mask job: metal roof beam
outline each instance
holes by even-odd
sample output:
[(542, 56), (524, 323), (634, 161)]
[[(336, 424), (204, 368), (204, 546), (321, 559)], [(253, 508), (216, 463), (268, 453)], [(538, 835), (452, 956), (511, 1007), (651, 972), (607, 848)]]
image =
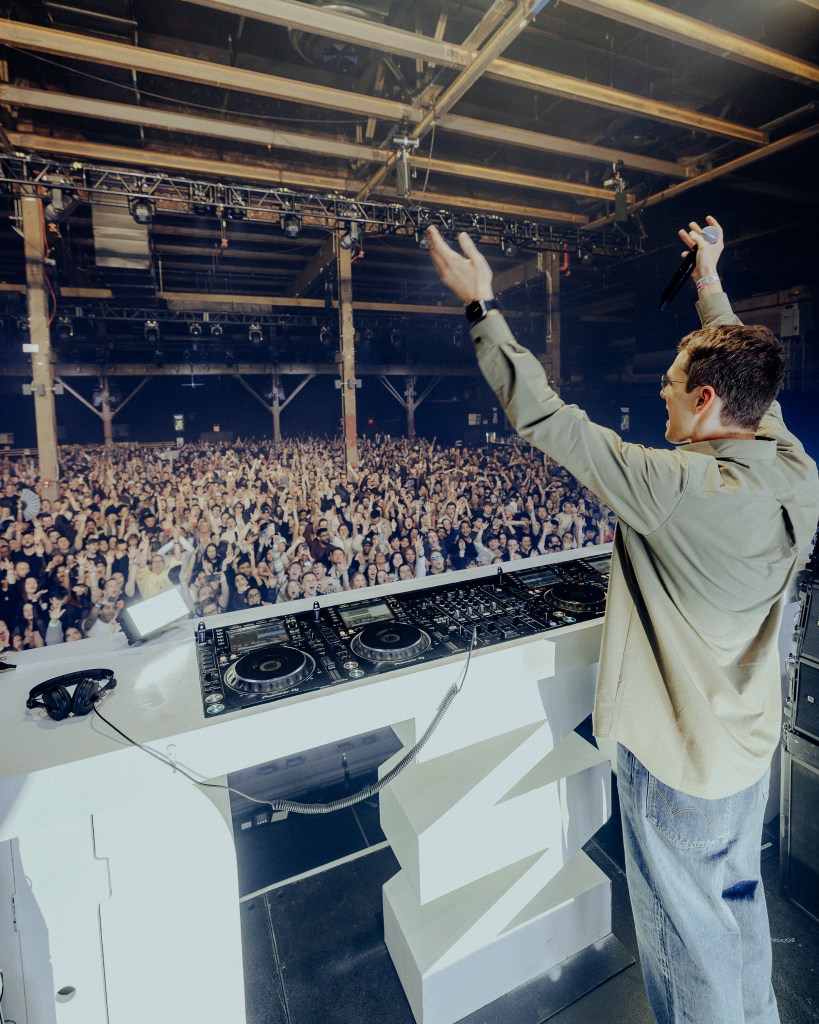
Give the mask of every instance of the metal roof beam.
[[(259, 95), (384, 119), (397, 124), (406, 116), (410, 122), (419, 122), (426, 116), (422, 108), (369, 96), (161, 52), (20, 23), (0, 20), (0, 41), (23, 48)], [(761, 143), (765, 139), (756, 130), (669, 104), (662, 104), (639, 95), (622, 92), (572, 77), (513, 62), (493, 60), (489, 64), (489, 71), (494, 77), (588, 103), (648, 117), (715, 134)], [(371, 24), (348, 16), (332, 14), (309, 4), (279, 0), (275, 7), (285, 7), (290, 19), (280, 19), (278, 23), (287, 24), (302, 17), (301, 12), (322, 12), (327, 22), (321, 33), (343, 39)], [(427, 39), (442, 49), (435, 62), (448, 66), (465, 67), (476, 52)], [(402, 30), (388, 29), (405, 37), (411, 56), (419, 56), (418, 43), (425, 38)], [(347, 34), (340, 36), (335, 28), (338, 21), (347, 22)], [(634, 158), (628, 160), (629, 166), (638, 166)], [(451, 55), (457, 51), (460, 55), (456, 61)]]
[[(139, 47), (88, 39), (80, 35), (0, 20), (0, 41), (11, 45), (84, 60), (90, 57), (104, 65), (233, 89), (237, 91), (295, 101), (347, 113), (381, 117), (397, 123), (405, 116), (412, 121), (420, 120), (424, 112), (400, 103), (367, 97), (354, 93), (261, 74)], [(688, 177), (687, 169), (670, 161), (659, 160), (605, 146), (592, 145), (572, 139), (447, 114), (438, 120), (438, 128), (473, 137), (505, 141), (531, 150), (609, 163), (620, 159), (628, 167), (673, 177)], [(301, 184), (313, 182), (315, 187), (331, 187), (349, 191), (353, 186), (345, 180), (302, 175)], [(633, 113), (644, 97), (623, 94), (628, 112)], [(550, 82), (556, 89), (560, 77), (548, 73)], [(202, 168), (207, 162), (201, 161), (199, 165), (191, 163), (190, 168)], [(269, 167), (263, 180), (271, 180)], [(374, 104), (382, 104), (377, 113)]]
[[(320, 35), (352, 42), (365, 42), (386, 52), (424, 59), (436, 64), (462, 69), (480, 68), (478, 75), (485, 69), (493, 77), (612, 109), (624, 110), (631, 114), (688, 126), (701, 131), (742, 139), (760, 145), (766, 140), (757, 130), (694, 111), (590, 83), (585, 80), (498, 58), (502, 45), (489, 60), (491, 41), (481, 50), (474, 50), (350, 16), (331, 12), (324, 8), (292, 0), (184, 0), (281, 25), (306, 24)], [(703, 38), (713, 27), (688, 18), (696, 28), (694, 40)], [(782, 53), (782, 59), (793, 60)], [(430, 116), (425, 111), (424, 122)], [(531, 9), (535, 4), (524, 5)]]
[[(689, 47), (803, 84), (814, 86), (819, 85), (819, 66), (753, 41), (731, 32), (645, 0), (562, 0), (563, 5), (577, 8), (681, 43)], [(819, 8), (817, 0), (808, 0), (809, 5)]]
[[(516, 40), (532, 22), (536, 0), (520, 0), (480, 50), (474, 53), (466, 65), (424, 113), (422, 120), (408, 133), (410, 138), (421, 139), (440, 116), (450, 111), (478, 80), (490, 64)], [(398, 149), (390, 153), (388, 161), (379, 168), (362, 187), (357, 194), (357, 198), (364, 198), (383, 180), (398, 158)]]
[[(762, 149), (744, 155), (697, 175), (693, 178), (676, 184), (652, 195), (636, 204), (632, 209), (640, 210), (655, 205), (691, 189), (710, 182), (727, 174), (733, 173), (760, 160), (809, 140), (819, 134), (819, 124), (814, 124), (800, 131), (771, 143)], [(588, 230), (605, 226), (613, 221), (613, 216), (605, 216), (587, 224)]]

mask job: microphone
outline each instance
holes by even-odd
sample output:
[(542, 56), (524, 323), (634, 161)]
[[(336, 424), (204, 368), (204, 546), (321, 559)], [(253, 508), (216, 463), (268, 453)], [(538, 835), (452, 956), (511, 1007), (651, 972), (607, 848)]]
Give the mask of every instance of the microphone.
[[(661, 294), (657, 309), (663, 310), (676, 296), (684, 283), (691, 274), (696, 263), (697, 246), (695, 245), (684, 257), (680, 265)], [(701, 233), (706, 242), (713, 244), (718, 240), (719, 234), (717, 229), (711, 226), (706, 226)]]

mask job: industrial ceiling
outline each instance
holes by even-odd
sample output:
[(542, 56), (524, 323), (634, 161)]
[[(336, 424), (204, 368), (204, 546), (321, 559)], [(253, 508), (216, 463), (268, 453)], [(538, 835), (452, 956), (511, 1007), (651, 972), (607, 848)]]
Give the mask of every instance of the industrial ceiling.
[[(153, 309), (165, 336), (184, 344), (192, 322), (241, 321), (243, 345), (254, 322), (275, 338), (277, 322), (297, 332), (314, 326), (332, 308), (333, 285), (327, 238), (352, 233), (357, 328), (378, 336), (404, 331), (417, 308), (419, 329), (456, 310), (436, 281), (418, 241), (427, 220), (469, 229), (489, 246), (490, 257), (520, 313), (539, 300), (527, 291), (542, 265), (536, 254), (557, 251), (564, 278), (563, 314), (624, 321), (636, 302), (627, 265), (662, 276), (678, 259), (668, 221), (712, 211), (730, 219), (735, 256), (753, 289), (812, 283), (798, 239), (818, 219), (816, 186), (819, 11), (818, 0), (523, 0), (421, 0), (347, 0), (343, 3), (300, 0), (100, 0), (83, 4), (49, 0), (4, 2), (0, 24), (0, 121), (5, 192), (0, 227), (0, 285), (7, 319), (21, 308), (24, 265), (13, 196), (35, 184), (48, 211), (55, 312), (75, 323), (124, 321), (117, 337), (123, 352), (144, 342), (144, 321)], [(124, 249), (145, 247), (119, 266), (110, 253), (122, 212), (134, 227)], [(133, 224), (133, 202), (147, 199), (143, 226)]]

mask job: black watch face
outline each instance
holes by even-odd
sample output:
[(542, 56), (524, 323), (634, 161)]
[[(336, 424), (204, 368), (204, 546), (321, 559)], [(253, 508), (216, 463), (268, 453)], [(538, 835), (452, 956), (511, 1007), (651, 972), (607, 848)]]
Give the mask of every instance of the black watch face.
[(484, 316), (484, 307), (481, 301), (477, 300), (474, 300), (465, 307), (465, 314), (469, 323), (475, 323)]

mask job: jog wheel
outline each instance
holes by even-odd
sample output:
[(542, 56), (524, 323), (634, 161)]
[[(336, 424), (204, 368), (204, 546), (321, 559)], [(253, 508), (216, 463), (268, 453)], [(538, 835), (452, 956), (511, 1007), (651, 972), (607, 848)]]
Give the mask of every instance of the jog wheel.
[(263, 693), (273, 693), (291, 689), (310, 678), (315, 668), (315, 660), (308, 654), (295, 648), (284, 645), (271, 645), (249, 653), (238, 659), (225, 673), (225, 681), (228, 686), (242, 694)]
[(591, 583), (577, 582), (575, 583), (561, 583), (557, 584), (545, 593), (544, 598), (551, 608), (558, 609), (571, 614), (584, 613), (589, 614), (601, 611), (605, 608), (606, 592), (603, 588)]
[(351, 649), (355, 655), (374, 663), (393, 663), (411, 660), (423, 653), (430, 647), (431, 641), (429, 635), (412, 624), (389, 621), (378, 623), (373, 623), (364, 627), (352, 640)]

